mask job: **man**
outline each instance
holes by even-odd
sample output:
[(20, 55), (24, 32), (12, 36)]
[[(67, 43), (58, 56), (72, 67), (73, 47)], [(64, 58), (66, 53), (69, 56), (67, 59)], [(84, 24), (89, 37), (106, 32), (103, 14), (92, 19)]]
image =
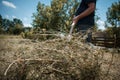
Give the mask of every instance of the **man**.
[[(93, 25), (94, 27), (94, 20), (95, 10), (96, 4), (96, 0), (82, 0), (75, 14), (75, 17), (73, 19), (73, 23), (75, 23), (78, 33), (80, 31), (86, 31), (91, 28), (92, 28)], [(88, 36), (87, 40), (86, 38), (87, 42), (91, 42), (92, 35), (90, 32), (88, 35)]]

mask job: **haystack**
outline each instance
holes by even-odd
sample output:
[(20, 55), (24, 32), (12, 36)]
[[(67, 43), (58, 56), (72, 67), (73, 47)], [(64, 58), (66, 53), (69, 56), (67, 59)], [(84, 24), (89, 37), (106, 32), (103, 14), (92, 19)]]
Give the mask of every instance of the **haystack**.
[(111, 50), (111, 51), (105, 48), (94, 47), (89, 45), (86, 43), (82, 42), (83, 40), (79, 37), (75, 37), (69, 42), (65, 39), (58, 38), (50, 40), (40, 41), (35, 41), (27, 39), (9, 39), (1, 40), (0, 53), (0, 80), (119, 80), (120, 78), (120, 70), (120, 60), (119, 56), (120, 56), (116, 50)]

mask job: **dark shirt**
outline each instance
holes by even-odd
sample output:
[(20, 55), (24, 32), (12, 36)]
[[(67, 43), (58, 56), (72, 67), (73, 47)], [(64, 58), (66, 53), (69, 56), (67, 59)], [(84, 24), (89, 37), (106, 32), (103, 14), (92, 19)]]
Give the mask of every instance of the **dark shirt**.
[[(83, 18), (78, 21), (77, 26), (82, 25), (92, 25), (90, 26), (94, 25), (94, 19), (95, 11), (93, 12), (89, 15)], [(78, 15), (87, 9), (88, 8), (88, 4), (92, 2), (94, 2), (96, 5), (96, 0), (82, 0), (75, 14), (76, 17)]]

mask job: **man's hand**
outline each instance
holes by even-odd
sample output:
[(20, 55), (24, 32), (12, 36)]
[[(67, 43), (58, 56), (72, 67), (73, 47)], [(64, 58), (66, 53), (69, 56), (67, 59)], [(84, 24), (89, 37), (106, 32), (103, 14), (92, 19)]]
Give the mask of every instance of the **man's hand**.
[(73, 23), (76, 25), (79, 19), (78, 15), (77, 17), (76, 15), (73, 19)]

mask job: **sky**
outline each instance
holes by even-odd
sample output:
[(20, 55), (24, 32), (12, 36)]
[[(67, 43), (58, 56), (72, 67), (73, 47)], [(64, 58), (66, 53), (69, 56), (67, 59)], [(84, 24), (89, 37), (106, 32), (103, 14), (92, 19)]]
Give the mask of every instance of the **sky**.
[[(39, 1), (44, 4), (46, 5), (50, 5), (51, 1), (52, 0), (0, 0), (0, 13), (4, 19), (5, 18), (12, 20), (13, 18), (17, 18), (21, 20), (22, 20), (22, 21), (24, 25), (24, 26), (28, 27), (26, 26), (31, 26), (32, 20), (33, 20), (32, 17), (33, 13), (37, 12), (36, 11), (36, 7)], [(106, 13), (108, 9), (108, 7), (109, 7), (111, 6), (113, 2), (117, 2), (119, 0), (98, 0), (97, 4), (96, 5), (97, 10), (96, 12), (96, 16), (97, 14), (100, 18), (101, 19), (97, 22), (99, 26), (99, 29), (104, 29), (104, 23), (106, 20)]]

